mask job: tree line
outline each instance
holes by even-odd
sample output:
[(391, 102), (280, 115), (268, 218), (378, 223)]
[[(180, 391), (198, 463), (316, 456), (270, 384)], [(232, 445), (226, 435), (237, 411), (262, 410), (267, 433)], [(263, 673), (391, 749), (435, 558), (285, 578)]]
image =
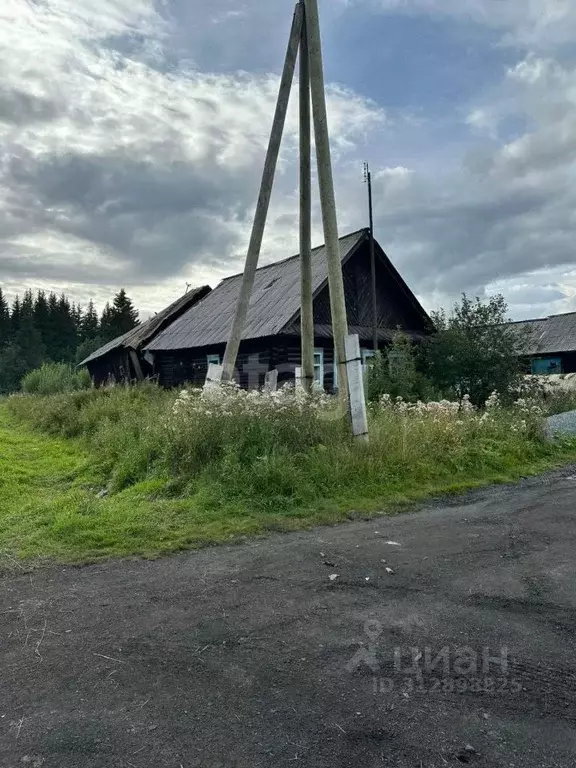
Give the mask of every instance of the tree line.
[(64, 294), (26, 291), (22, 297), (16, 296), (10, 305), (0, 287), (0, 394), (17, 390), (24, 375), (46, 362), (60, 362), (70, 364), (77, 364), (106, 343), (134, 328), (139, 323), (139, 314), (124, 289), (120, 290), (99, 315), (91, 300), (85, 308), (73, 302)]

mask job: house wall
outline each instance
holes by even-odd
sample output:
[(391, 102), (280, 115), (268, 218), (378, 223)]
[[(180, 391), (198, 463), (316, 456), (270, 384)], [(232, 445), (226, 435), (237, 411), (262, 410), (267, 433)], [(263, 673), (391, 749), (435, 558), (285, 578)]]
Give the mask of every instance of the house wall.
[[(237, 364), (237, 380), (243, 388), (254, 388), (263, 385), (266, 371), (277, 368), (279, 372), (279, 383), (294, 379), (295, 368), (301, 364), (300, 322), (298, 318), (282, 335), (245, 341), (241, 344)], [(372, 284), (369, 242), (366, 238), (344, 266), (343, 271), (348, 322), (360, 336), (362, 347), (372, 348)], [(399, 327), (422, 334), (430, 332), (423, 319), (393, 275), (380, 259), (378, 245), (376, 266), (378, 326), (389, 333)], [(155, 351), (155, 369), (163, 386), (172, 387), (188, 382), (202, 386), (207, 375), (208, 355), (218, 355), (223, 359), (225, 344), (214, 346), (169, 352)], [(314, 300), (315, 348), (323, 350), (324, 366), (324, 386), (329, 392), (334, 390), (334, 359), (329, 290), (327, 285)]]
[[(567, 352), (547, 355), (537, 356), (530, 359), (531, 372), (536, 374), (559, 373), (576, 373), (576, 351), (574, 352)], [(551, 363), (556, 363), (558, 360), (560, 363), (560, 369), (556, 368), (552, 369)]]
[[(127, 349), (117, 349), (112, 352), (86, 364), (86, 366), (96, 386), (100, 386), (108, 383), (111, 381), (118, 383), (137, 379), (137, 375), (132, 363), (129, 358)], [(151, 366), (139, 355), (140, 363), (144, 376), (151, 376), (153, 372)]]
[[(243, 342), (240, 347), (236, 369), (236, 379), (242, 388), (251, 389), (263, 386), (266, 372), (277, 368), (279, 373), (278, 380), (280, 385), (287, 381), (294, 381), (296, 367), (300, 366), (301, 356), (300, 337), (291, 337), (276, 336), (264, 339)], [(156, 352), (154, 369), (159, 376), (160, 383), (166, 387), (177, 387), (187, 382), (201, 387), (205, 382), (208, 366), (208, 355), (219, 355), (221, 361), (224, 354), (225, 344), (191, 350), (179, 350), (171, 352)], [(323, 350), (324, 366), (324, 387), (331, 391), (334, 385), (334, 351), (331, 339), (319, 338), (316, 342), (316, 347)]]
[[(343, 274), (348, 325), (366, 328), (367, 334), (372, 335), (373, 316), (372, 297), (372, 281), (369, 242), (365, 241), (343, 267)], [(382, 329), (394, 330), (398, 328), (426, 333), (431, 330), (424, 325), (421, 316), (400, 289), (378, 256), (376, 262), (377, 309), (378, 327)], [(329, 287), (327, 285), (318, 295), (314, 302), (314, 322), (318, 325), (331, 325), (331, 317)]]

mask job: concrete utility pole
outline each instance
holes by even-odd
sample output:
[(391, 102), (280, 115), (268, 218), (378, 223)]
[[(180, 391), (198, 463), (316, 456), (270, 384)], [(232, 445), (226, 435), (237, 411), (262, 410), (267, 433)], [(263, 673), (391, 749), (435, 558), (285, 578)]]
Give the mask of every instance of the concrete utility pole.
[(300, 51), (300, 248), (301, 270), (301, 374), (302, 384), (306, 392), (312, 391), (314, 379), (314, 333), (311, 248), (311, 219), (312, 215), (311, 135), (310, 82), (309, 53), (306, 18), (303, 24)]
[(348, 330), (336, 210), (327, 115), (319, 17), (317, 0), (304, 0), (306, 15), (306, 25), (309, 50), (311, 88), (320, 194), (328, 269), (328, 276), (335, 352), (338, 365), (338, 385), (340, 394), (348, 409), (349, 405), (345, 341)]
[(304, 14), (304, 9), (300, 1), (296, 6), (279, 92), (257, 205), (235, 316), (224, 356), (222, 367), (222, 380), (229, 381), (233, 378), (240, 343), (245, 325), (254, 283), (270, 201), (273, 184), (286, 117), (297, 57), (301, 39)]
[[(325, 242), (334, 344), (338, 369), (338, 386), (342, 404), (349, 417), (353, 433), (360, 440), (367, 440), (366, 412), (358, 335), (348, 338), (348, 330), (328, 127), (318, 7), (318, 0), (299, 0), (295, 12), (280, 88), (248, 252), (235, 315), (222, 366), (221, 380), (230, 380), (233, 376), (239, 348), (244, 330), (254, 283), (286, 116), (297, 56), (300, 48), (300, 229), (302, 365), (296, 369), (296, 385), (310, 391), (314, 378), (314, 338), (311, 233), (311, 110), (313, 116), (321, 205)], [(208, 379), (213, 382), (219, 368), (212, 365)], [(350, 391), (347, 362), (352, 386)]]

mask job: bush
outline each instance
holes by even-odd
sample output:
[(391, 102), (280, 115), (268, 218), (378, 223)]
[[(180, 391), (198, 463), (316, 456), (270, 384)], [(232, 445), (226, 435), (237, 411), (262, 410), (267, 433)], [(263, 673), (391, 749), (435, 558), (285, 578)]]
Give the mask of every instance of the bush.
[(86, 369), (75, 370), (72, 366), (60, 363), (45, 363), (41, 367), (31, 371), (24, 376), (21, 383), (22, 391), (28, 394), (50, 395), (60, 393), (66, 393), (91, 388), (92, 382), (89, 374)]
[(450, 316), (442, 311), (432, 316), (437, 333), (428, 340), (424, 349), (425, 372), (436, 387), (447, 397), (461, 400), (466, 393), (476, 405), (482, 405), (493, 391), (497, 391), (510, 402), (514, 400), (522, 382), (524, 372), (521, 357), (523, 351), (524, 341), (520, 333), (507, 322), (507, 306), (503, 296), (494, 296), (484, 303), (477, 298), (473, 301), (464, 294), (460, 303), (455, 305)]
[(389, 347), (376, 353), (369, 361), (366, 381), (367, 399), (372, 402), (379, 400), (384, 394), (388, 394), (394, 398), (399, 397), (407, 401), (422, 400), (431, 400), (438, 396), (431, 381), (419, 370), (418, 351), (409, 336), (401, 331), (397, 331), (393, 336), (392, 341)]

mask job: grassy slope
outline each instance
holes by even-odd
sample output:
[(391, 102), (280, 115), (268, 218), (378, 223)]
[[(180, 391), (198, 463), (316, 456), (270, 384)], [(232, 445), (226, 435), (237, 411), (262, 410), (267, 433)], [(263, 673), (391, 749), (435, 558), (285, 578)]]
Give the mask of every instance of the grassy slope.
[(364, 513), (376, 510), (394, 511), (406, 504), (436, 494), (461, 490), (491, 482), (502, 482), (576, 459), (575, 449), (560, 450), (553, 455), (522, 466), (509, 466), (503, 471), (455, 480), (447, 475), (425, 484), (416, 476), (401, 489), (381, 487), (367, 498), (347, 497), (317, 501), (311, 505), (278, 512), (254, 507), (245, 499), (212, 498), (205, 487), (195, 495), (183, 498), (167, 498), (163, 482), (156, 480), (143, 482), (108, 498), (98, 499), (96, 493), (106, 482), (92, 469), (89, 455), (77, 442), (47, 437), (16, 423), (0, 401), (0, 560), (7, 566), (15, 557), (38, 560), (45, 559), (67, 562), (88, 562), (104, 557), (133, 555), (150, 556), (272, 530), (289, 530), (346, 519), (351, 509)]

